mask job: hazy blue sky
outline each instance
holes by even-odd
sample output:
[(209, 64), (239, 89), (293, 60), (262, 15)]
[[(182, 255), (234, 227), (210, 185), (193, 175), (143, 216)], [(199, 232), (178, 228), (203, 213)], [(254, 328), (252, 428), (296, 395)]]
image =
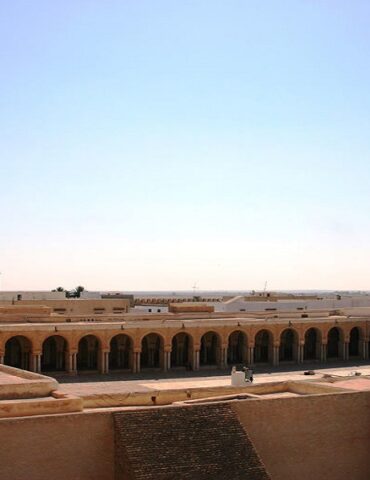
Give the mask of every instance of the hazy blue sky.
[(201, 289), (262, 289), (266, 280), (270, 289), (329, 288), (370, 289), (370, 1), (327, 0), (323, 1), (171, 0), (86, 0), (42, 1), (14, 0), (0, 2), (0, 199), (0, 265), (2, 289), (50, 289), (59, 285), (71, 288), (79, 283), (90, 289), (189, 289), (196, 281)]

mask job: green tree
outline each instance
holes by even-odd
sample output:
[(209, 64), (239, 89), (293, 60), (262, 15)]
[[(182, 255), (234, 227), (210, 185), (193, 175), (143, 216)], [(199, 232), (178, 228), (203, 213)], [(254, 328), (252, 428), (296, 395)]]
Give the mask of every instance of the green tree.
[(86, 289), (82, 286), (78, 286), (75, 288), (76, 296), (77, 297), (79, 298), (81, 295), (81, 293)]

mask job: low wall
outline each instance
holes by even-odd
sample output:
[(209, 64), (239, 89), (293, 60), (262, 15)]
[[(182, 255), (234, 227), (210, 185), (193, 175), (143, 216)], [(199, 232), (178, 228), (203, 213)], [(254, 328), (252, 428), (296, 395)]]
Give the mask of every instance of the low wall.
[[(268, 399), (253, 399), (234, 401), (231, 405), (254, 444), (263, 462), (274, 480), (367, 480), (370, 472), (370, 391)], [(80, 413), (9, 419), (0, 419), (0, 436), (3, 440), (0, 452), (0, 478), (5, 480), (114, 480), (114, 437), (112, 412), (120, 409), (107, 409)]]
[(346, 393), (260, 400), (252, 400), (233, 402), (233, 407), (253, 442), (273, 480), (369, 480), (370, 470), (370, 391)]
[(0, 420), (0, 437), (2, 441), (0, 452), (0, 478), (6, 480), (114, 480), (114, 447), (113, 420), (110, 412), (100, 413), (89, 413), (42, 416)]

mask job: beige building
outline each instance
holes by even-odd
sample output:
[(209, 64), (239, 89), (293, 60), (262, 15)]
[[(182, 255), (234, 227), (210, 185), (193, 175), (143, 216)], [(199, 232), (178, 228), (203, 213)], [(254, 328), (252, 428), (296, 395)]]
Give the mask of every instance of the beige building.
[(234, 364), (263, 365), (318, 363), (356, 359), (368, 360), (369, 356), (370, 314), (365, 308), (357, 311), (309, 312), (301, 315), (284, 313), (278, 315), (231, 313), (214, 313), (200, 312), (157, 314), (127, 314), (128, 304), (123, 300), (66, 300), (34, 304), (19, 302), (15, 305), (3, 305), (0, 309), (0, 363), (36, 372), (67, 372), (73, 374), (84, 371), (98, 371), (102, 373), (121, 371), (137, 373), (143, 370), (153, 370), (227, 368)]
[(5, 480), (144, 480), (206, 480), (210, 478), (220, 480), (368, 480), (370, 468), (370, 417), (370, 375), (341, 377), (324, 375), (310, 380), (270, 382), (236, 387), (228, 383), (200, 379), (196, 382), (183, 380), (168, 382), (119, 382), (124, 390), (113, 389), (114, 382), (104, 382), (101, 388), (87, 384), (61, 384), (49, 377), (0, 365), (0, 435), (3, 440), (0, 452), (0, 478)]

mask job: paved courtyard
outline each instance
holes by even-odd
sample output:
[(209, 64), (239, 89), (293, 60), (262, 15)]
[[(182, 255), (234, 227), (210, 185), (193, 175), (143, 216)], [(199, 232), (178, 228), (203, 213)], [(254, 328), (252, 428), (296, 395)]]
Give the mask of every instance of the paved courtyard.
[[(56, 377), (61, 385), (61, 390), (71, 394), (83, 396), (98, 394), (109, 394), (147, 391), (183, 388), (210, 388), (230, 385), (230, 372), (215, 371), (187, 372), (178, 372), (164, 375), (162, 372), (146, 373), (134, 376), (120, 373), (104, 375), (98, 374), (85, 374), (72, 377), (68, 376)], [(254, 375), (254, 384), (292, 380), (312, 380), (321, 378), (326, 374), (341, 376), (344, 380), (358, 371), (362, 375), (370, 375), (370, 364), (357, 363), (352, 365), (333, 364), (324, 368), (315, 368), (315, 365), (305, 365), (304, 369), (294, 369), (294, 366), (268, 371), (257, 371)], [(315, 371), (315, 376), (305, 376), (304, 372), (311, 369)]]

